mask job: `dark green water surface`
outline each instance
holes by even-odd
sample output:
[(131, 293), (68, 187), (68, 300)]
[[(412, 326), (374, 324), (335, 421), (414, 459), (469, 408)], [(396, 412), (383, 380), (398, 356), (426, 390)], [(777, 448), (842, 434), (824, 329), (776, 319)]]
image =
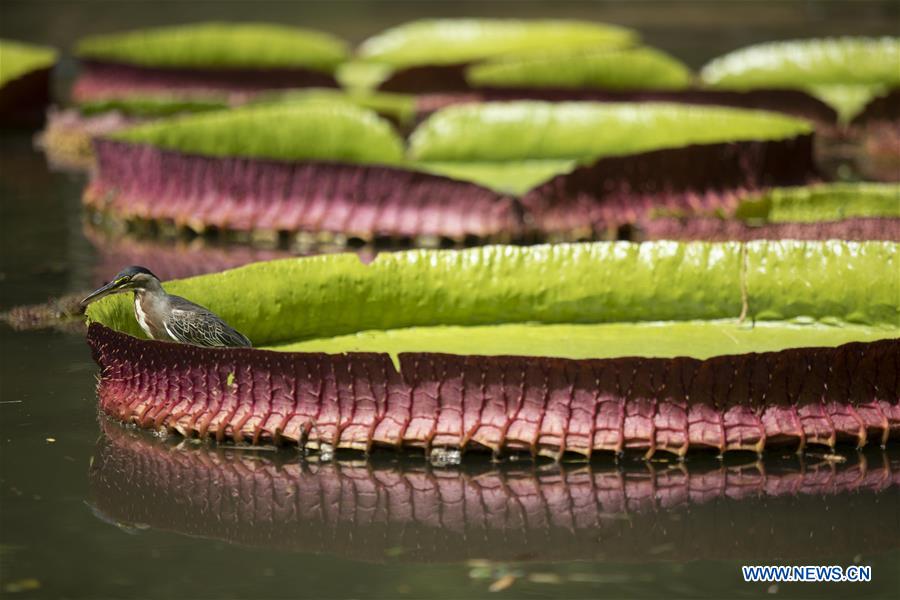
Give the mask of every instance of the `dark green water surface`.
[[(295, 451), (244, 451), (140, 435), (98, 418), (94, 390), (96, 369), (82, 335), (55, 331), (17, 332), (0, 323), (0, 595), (4, 598), (461, 598), (482, 597), (539, 598), (848, 597), (900, 597), (900, 453), (897, 449), (773, 455), (758, 463), (755, 456), (730, 457), (723, 463), (710, 456), (693, 456), (684, 464), (603, 458), (592, 465), (468, 462), (464, 468), (435, 468), (415, 456), (379, 455), (366, 462), (351, 454), (329, 464), (308, 462)], [(696, 63), (733, 47), (770, 38), (845, 33), (882, 34), (897, 28), (896, 4), (868, 2), (690, 3), (677, 10), (664, 3), (495, 3), (336, 2), (326, 3), (3, 2), (0, 35), (67, 46), (80, 34), (200, 18), (279, 20), (329, 29), (353, 39), (415, 16), (457, 15), (563, 16), (605, 19), (641, 28), (650, 42)], [(108, 273), (102, 246), (84, 236), (79, 198), (85, 178), (48, 171), (42, 156), (32, 150), (30, 132), (3, 132), (0, 147), (0, 310), (90, 288)], [(873, 582), (857, 584), (744, 584), (741, 564), (798, 564), (872, 565)], [(67, 61), (59, 71), (64, 80), (73, 67)]]

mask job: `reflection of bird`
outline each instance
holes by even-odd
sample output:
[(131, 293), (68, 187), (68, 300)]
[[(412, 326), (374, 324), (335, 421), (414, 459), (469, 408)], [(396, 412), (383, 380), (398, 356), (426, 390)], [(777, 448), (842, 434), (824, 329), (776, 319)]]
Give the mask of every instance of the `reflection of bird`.
[(145, 267), (132, 266), (124, 269), (109, 283), (94, 291), (81, 302), (83, 306), (111, 294), (133, 291), (135, 316), (142, 329), (151, 339), (177, 342), (201, 346), (228, 346), (247, 347), (251, 346), (250, 340), (207, 309), (178, 296), (170, 295), (165, 292), (158, 278)]

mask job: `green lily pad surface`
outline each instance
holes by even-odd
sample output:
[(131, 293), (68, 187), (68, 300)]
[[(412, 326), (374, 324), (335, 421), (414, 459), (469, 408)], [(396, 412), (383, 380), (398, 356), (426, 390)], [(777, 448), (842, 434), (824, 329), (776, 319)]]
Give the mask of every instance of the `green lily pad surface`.
[(182, 68), (303, 68), (332, 73), (349, 54), (346, 44), (332, 35), (307, 29), (265, 24), (204, 23), (200, 24), (158, 28), (89, 37), (79, 41), (76, 51), (79, 58), (152, 67)]
[(571, 171), (574, 167), (604, 157), (696, 144), (749, 140), (784, 139), (811, 132), (811, 126), (805, 121), (775, 113), (728, 108), (659, 103), (616, 103), (519, 101), (452, 106), (437, 112), (420, 125), (411, 135), (409, 154), (421, 169), (477, 183), (504, 192), (520, 194), (555, 175)]
[(238, 108), (234, 110), (184, 116), (150, 123), (112, 134), (111, 138), (138, 144), (149, 144), (169, 149), (212, 156), (237, 156), (291, 160), (331, 160), (358, 163), (392, 164), (403, 160), (403, 143), (388, 122), (371, 111), (353, 106), (346, 102), (300, 102)]
[(0, 87), (33, 71), (52, 67), (57, 59), (57, 54), (54, 49), (0, 38)]
[(557, 20), (437, 19), (416, 21), (392, 28), (366, 40), (358, 49), (358, 57), (367, 61), (386, 64), (396, 69), (425, 65), (447, 65), (464, 64), (496, 56), (549, 50), (556, 51), (586, 48), (618, 48), (632, 45), (638, 38), (631, 30), (605, 24)]
[(776, 223), (799, 222), (809, 223), (827, 221), (834, 221), (852, 218), (900, 218), (900, 184), (861, 183), (835, 183), (793, 188), (777, 188), (746, 198), (735, 211), (735, 217), (743, 220)]
[(805, 121), (775, 113), (728, 108), (659, 103), (618, 103), (517, 101), (453, 106), (438, 111), (417, 128), (410, 139), (412, 158), (424, 161), (510, 161), (534, 159), (581, 159), (625, 154), (694, 143), (710, 143), (726, 141), (783, 139), (811, 132), (811, 126)]
[(893, 336), (881, 328), (853, 325), (839, 327), (816, 324), (769, 322), (747, 323), (735, 319), (714, 321), (578, 324), (508, 324), (488, 326), (439, 326), (367, 331), (349, 335), (309, 340), (273, 347), (280, 351), (337, 353), (356, 352), (379, 352), (395, 356), (404, 352), (446, 353), (464, 355), (507, 355), (548, 356), (575, 359), (608, 358), (631, 356), (666, 358), (685, 356), (702, 359), (725, 354), (776, 351), (791, 347), (828, 347), (856, 341), (874, 341)]
[(713, 60), (701, 70), (701, 78), (708, 85), (732, 89), (777, 88), (795, 88), (802, 86), (835, 84), (900, 85), (900, 37), (862, 38), (845, 37), (830, 39), (818, 39), (764, 43), (743, 48)]
[[(707, 356), (803, 346), (827, 346), (900, 336), (900, 278), (884, 276), (897, 271), (899, 244), (886, 242), (778, 242), (739, 243), (613, 242), (535, 246), (488, 246), (459, 251), (420, 250), (382, 254), (366, 266), (354, 255), (328, 255), (259, 263), (229, 271), (167, 283), (165, 289), (211, 308), (261, 346), (285, 350), (341, 352), (356, 350), (399, 352), (423, 350), (468, 354), (508, 354), (576, 357), (645, 356)], [(142, 335), (134, 319), (130, 296), (105, 299), (89, 307), (88, 318), (132, 335)]]
[(768, 88), (799, 89), (807, 91), (834, 107), (842, 120), (847, 121), (860, 111), (872, 98), (900, 85), (900, 37), (864, 38), (844, 37), (765, 43), (743, 48), (713, 60), (702, 69), (700, 75), (705, 84), (718, 88), (744, 90)]
[(467, 69), (466, 77), (470, 85), (477, 87), (515, 87), (519, 88), (590, 89), (628, 90), (641, 89), (670, 90), (687, 88), (691, 81), (691, 74), (687, 66), (672, 57), (652, 48), (637, 48), (618, 50), (589, 50), (570, 53), (550, 52), (538, 55), (502, 57), (471, 66)]

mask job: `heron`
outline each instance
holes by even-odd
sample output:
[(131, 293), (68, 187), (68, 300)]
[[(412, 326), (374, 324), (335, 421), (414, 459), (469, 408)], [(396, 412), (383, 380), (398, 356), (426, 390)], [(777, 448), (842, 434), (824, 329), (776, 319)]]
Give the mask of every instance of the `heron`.
[(209, 347), (250, 347), (251, 343), (248, 338), (230, 326), (208, 309), (178, 296), (169, 294), (164, 290), (158, 277), (145, 267), (131, 266), (119, 272), (112, 281), (94, 291), (80, 302), (83, 307), (108, 295), (133, 291), (135, 317), (142, 330), (152, 339)]

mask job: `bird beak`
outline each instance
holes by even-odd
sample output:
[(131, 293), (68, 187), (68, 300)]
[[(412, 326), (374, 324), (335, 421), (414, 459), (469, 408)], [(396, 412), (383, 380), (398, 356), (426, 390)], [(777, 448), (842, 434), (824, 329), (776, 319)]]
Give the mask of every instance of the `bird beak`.
[(112, 281), (94, 291), (82, 300), (81, 299), (80, 305), (85, 308), (88, 304), (106, 296), (112, 294), (122, 291), (116, 281)]

